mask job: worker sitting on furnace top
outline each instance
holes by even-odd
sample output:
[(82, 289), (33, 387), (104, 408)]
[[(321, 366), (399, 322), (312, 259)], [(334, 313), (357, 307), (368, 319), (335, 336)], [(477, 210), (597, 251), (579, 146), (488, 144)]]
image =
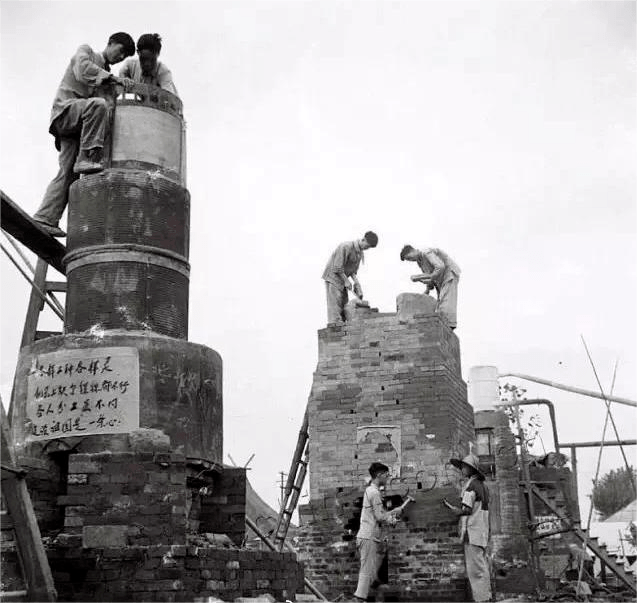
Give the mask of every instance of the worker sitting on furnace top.
[(52, 236), (63, 237), (67, 234), (57, 226), (68, 202), (68, 191), (70, 186), (80, 175), (98, 172), (104, 169), (102, 155), (108, 120), (108, 110), (107, 101), (98, 95), (105, 92), (103, 85), (108, 84), (121, 84), (126, 90), (134, 84), (131, 80), (117, 77), (110, 72), (110, 66), (134, 54), (135, 47), (132, 37), (123, 31), (111, 35), (104, 51), (100, 53), (94, 51), (86, 44), (80, 46), (71, 59), (62, 78), (53, 102), (49, 131), (55, 138), (55, 144), (59, 154), (59, 172), (48, 186), (41, 204), (33, 219)]
[(138, 57), (133, 57), (127, 60), (120, 71), (120, 77), (124, 77), (129, 78), (136, 83), (142, 83), (161, 88), (168, 91), (177, 96), (177, 91), (173, 81), (171, 72), (166, 65), (157, 60), (162, 49), (161, 38), (157, 33), (152, 34), (143, 34), (139, 39), (137, 43), (137, 53)]

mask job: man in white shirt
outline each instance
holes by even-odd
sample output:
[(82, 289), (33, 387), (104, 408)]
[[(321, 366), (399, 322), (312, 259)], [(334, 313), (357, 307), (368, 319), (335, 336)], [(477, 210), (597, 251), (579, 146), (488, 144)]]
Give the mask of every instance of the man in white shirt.
[(401, 261), (416, 261), (424, 274), (411, 276), (412, 281), (425, 283), (427, 287), (425, 293), (428, 294), (431, 289), (435, 287), (438, 294), (436, 311), (440, 313), (447, 322), (452, 330), (457, 327), (457, 293), (460, 269), (447, 253), (438, 248), (425, 248), (421, 251), (405, 244), (400, 255)]
[(383, 558), (383, 552), (380, 547), (381, 539), (381, 524), (395, 525), (403, 509), (412, 499), (408, 496), (402, 505), (389, 512), (385, 512), (379, 488), (385, 485), (389, 476), (389, 468), (381, 462), (373, 462), (369, 468), (369, 472), (372, 479), (364, 494), (360, 523), (360, 528), (357, 534), (357, 548), (361, 561), (357, 587), (354, 597), (357, 601), (366, 601), (370, 588), (377, 579), (378, 570)]
[(162, 48), (161, 37), (155, 33), (153, 34), (144, 34), (138, 39), (137, 46), (137, 53), (138, 57), (132, 57), (125, 62), (120, 72), (120, 77), (128, 78), (132, 80), (136, 83), (142, 83), (161, 88), (168, 91), (177, 96), (177, 91), (173, 81), (171, 72), (165, 64), (161, 63), (158, 59)]

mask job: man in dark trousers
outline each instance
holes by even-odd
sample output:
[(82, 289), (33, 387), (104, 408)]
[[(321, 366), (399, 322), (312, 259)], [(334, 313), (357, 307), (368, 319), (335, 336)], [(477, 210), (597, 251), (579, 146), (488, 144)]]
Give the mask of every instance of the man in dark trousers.
[(109, 38), (106, 48), (101, 53), (93, 51), (89, 45), (81, 45), (71, 59), (63, 76), (55, 96), (51, 113), (49, 131), (55, 138), (55, 144), (59, 154), (59, 171), (46, 190), (42, 203), (34, 216), (34, 220), (51, 235), (58, 237), (67, 236), (57, 225), (68, 202), (68, 188), (80, 175), (103, 171), (103, 148), (108, 122), (108, 108), (106, 100), (98, 96), (100, 86), (112, 83), (120, 84), (126, 89), (133, 85), (131, 80), (119, 78), (110, 73), (110, 66), (135, 53), (134, 41), (128, 33), (118, 32)]

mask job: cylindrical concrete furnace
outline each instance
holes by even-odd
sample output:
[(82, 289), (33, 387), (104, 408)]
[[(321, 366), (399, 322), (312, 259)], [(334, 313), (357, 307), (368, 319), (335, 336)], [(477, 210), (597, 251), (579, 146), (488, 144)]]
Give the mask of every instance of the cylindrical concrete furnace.
[(138, 84), (132, 92), (116, 99), (112, 115), (109, 167), (100, 173), (82, 176), (70, 188), (67, 249), (67, 290), (64, 334), (36, 342), (21, 350), (16, 377), (11, 429), (20, 455), (32, 458), (45, 455), (54, 440), (86, 452), (113, 449), (126, 451), (129, 434), (140, 429), (157, 430), (169, 438), (171, 448), (192, 457), (220, 464), (222, 457), (222, 365), (220, 356), (213, 350), (187, 341), (188, 319), (190, 195), (185, 187), (185, 132), (181, 100), (166, 91)]

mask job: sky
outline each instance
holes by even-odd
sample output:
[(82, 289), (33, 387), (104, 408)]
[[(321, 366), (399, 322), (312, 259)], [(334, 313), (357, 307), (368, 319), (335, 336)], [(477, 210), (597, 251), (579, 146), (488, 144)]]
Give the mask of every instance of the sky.
[[(464, 380), (473, 365), (495, 365), (501, 373), (519, 372), (594, 391), (599, 389), (580, 337), (584, 336), (606, 392), (617, 362), (615, 395), (637, 399), (636, 136), (636, 35), (634, 2), (510, 1), (369, 1), (49, 2), (0, 1), (0, 187), (30, 214), (34, 212), (57, 169), (57, 157), (48, 128), (49, 109), (58, 83), (75, 49), (84, 42), (101, 51), (111, 33), (124, 29), (134, 37), (158, 31), (164, 39), (161, 59), (172, 70), (187, 120), (188, 187), (192, 197), (189, 339), (219, 351), (224, 361), (224, 460), (243, 464), (251, 457), (249, 476), (254, 487), (271, 505), (277, 506), (279, 472), (289, 468), (317, 360), (317, 331), (327, 323), (322, 269), (335, 245), (374, 229), (381, 239), (358, 273), (366, 298), (382, 312), (394, 311), (398, 293), (423, 289), (409, 280), (415, 266), (398, 260), (402, 245), (442, 247), (460, 266), (458, 325)], [(0, 390), (5, 404), (9, 397), (29, 291), (29, 286), (2, 255)], [(550, 398), (555, 404), (561, 442), (601, 440), (605, 409), (604, 402), (517, 380), (504, 380), (527, 388), (527, 397)], [(598, 458), (595, 448), (578, 452), (580, 496), (584, 507)], [(635, 408), (612, 405), (621, 438), (635, 438)], [(601, 472), (623, 465), (618, 449), (604, 449)], [(60, 328), (55, 316), (45, 315), (41, 328)], [(545, 446), (551, 440), (546, 416)], [(635, 462), (635, 446), (626, 453)]]

